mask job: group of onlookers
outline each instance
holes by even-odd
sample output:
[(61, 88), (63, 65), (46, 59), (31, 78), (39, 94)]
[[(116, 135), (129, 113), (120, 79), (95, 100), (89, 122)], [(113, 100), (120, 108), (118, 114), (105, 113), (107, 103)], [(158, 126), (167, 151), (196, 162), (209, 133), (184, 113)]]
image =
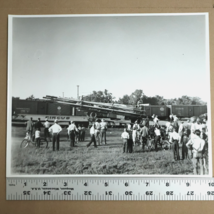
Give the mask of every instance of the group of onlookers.
[(165, 140), (170, 143), (168, 144), (172, 151), (174, 161), (186, 159), (191, 159), (193, 163), (194, 174), (202, 174), (207, 173), (208, 151), (208, 136), (207, 121), (204, 117), (203, 119), (194, 117), (184, 123), (179, 121), (175, 115), (170, 115), (170, 121), (165, 124), (161, 126), (159, 123), (159, 120), (157, 116), (153, 115), (153, 125), (151, 126), (147, 123), (147, 119), (140, 123), (136, 121), (133, 125), (129, 124), (122, 134), (121, 137), (123, 141), (123, 152), (127, 152), (131, 153), (137, 143), (142, 145), (143, 152), (146, 144), (148, 148), (151, 147), (151, 141), (155, 142), (154, 143), (155, 150), (158, 151), (158, 145), (163, 146), (161, 143), (164, 139)]
[[(46, 118), (44, 123), (40, 122), (40, 118), (34, 123), (32, 118), (26, 122), (26, 128), (27, 134), (31, 139), (36, 141), (36, 146), (40, 148), (41, 136), (41, 128), (44, 128), (44, 138), (47, 142), (48, 138), (50, 142), (52, 138), (53, 146), (53, 150), (54, 152), (56, 146), (56, 150), (59, 150), (60, 133), (62, 130), (61, 126), (59, 125), (57, 120), (55, 120), (53, 125), (51, 127), (51, 125), (47, 118)], [(97, 147), (97, 142), (99, 146), (100, 145), (101, 145), (104, 138), (104, 144), (106, 144), (106, 138), (107, 124), (104, 120), (103, 118), (101, 121), (98, 118), (95, 123), (94, 121), (90, 127), (90, 133), (91, 139), (87, 146), (88, 148), (93, 142), (95, 147)], [(67, 129), (67, 136), (70, 142), (70, 148), (74, 147), (78, 142), (82, 142), (85, 141), (85, 126), (81, 125), (76, 126), (74, 121), (70, 121), (68, 126)], [(51, 137), (50, 135), (51, 132)]]
[(91, 139), (89, 143), (87, 145), (88, 148), (92, 143), (94, 143), (94, 147), (97, 147), (97, 142), (99, 146), (103, 144), (102, 142), (104, 138), (104, 144), (106, 144), (107, 144), (106, 141), (107, 124), (104, 120), (103, 118), (101, 121), (98, 119), (97, 118), (96, 122), (93, 122), (90, 128), (90, 133)]
[[(59, 150), (60, 136), (60, 132), (62, 131), (62, 127), (59, 125), (57, 120), (55, 120), (53, 125), (51, 125), (47, 118), (46, 118), (44, 123), (41, 122), (40, 118), (34, 123), (32, 118), (30, 118), (26, 123), (27, 138), (28, 137), (30, 137), (33, 141), (35, 140), (37, 148), (38, 147), (40, 147), (41, 139), (41, 129), (44, 128), (44, 140), (48, 142), (48, 140), (53, 142), (53, 151), (54, 151), (56, 146), (56, 150)], [(71, 121), (68, 126), (67, 130), (68, 138), (70, 141), (70, 148), (74, 147), (74, 144), (85, 140), (85, 127), (82, 125), (78, 125), (78, 128), (76, 127), (75, 122)]]

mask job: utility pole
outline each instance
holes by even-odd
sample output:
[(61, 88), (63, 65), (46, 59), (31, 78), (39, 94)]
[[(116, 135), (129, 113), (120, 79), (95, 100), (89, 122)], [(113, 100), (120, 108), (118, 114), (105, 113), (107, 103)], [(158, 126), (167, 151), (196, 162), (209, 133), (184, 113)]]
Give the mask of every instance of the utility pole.
[(63, 96), (64, 99), (64, 92), (62, 92)]
[(77, 98), (79, 101), (79, 85), (77, 85)]

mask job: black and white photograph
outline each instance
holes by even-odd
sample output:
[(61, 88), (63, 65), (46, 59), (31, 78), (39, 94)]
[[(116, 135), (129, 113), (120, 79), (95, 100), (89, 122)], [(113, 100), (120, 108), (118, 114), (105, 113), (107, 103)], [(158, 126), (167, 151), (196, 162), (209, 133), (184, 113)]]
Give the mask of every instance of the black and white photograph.
[(163, 14), (59, 15), (10, 15), (8, 26), (8, 83), (7, 106), (7, 177), (96, 176), (195, 177), (212, 177), (212, 161), (210, 73), (208, 13), (169, 14)]

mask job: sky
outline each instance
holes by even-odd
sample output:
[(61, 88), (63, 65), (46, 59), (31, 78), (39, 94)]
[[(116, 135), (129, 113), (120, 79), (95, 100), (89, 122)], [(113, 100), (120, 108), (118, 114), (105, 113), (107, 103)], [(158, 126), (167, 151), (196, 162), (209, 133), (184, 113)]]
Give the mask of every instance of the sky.
[(79, 95), (86, 95), (96, 91), (106, 89), (114, 95), (117, 99), (125, 94), (129, 95), (137, 89), (142, 89), (145, 95), (150, 96), (160, 95), (167, 99), (180, 97), (183, 95), (200, 97), (204, 102), (209, 99), (207, 91), (208, 86), (206, 69), (205, 16), (201, 15), (194, 15), (186, 16), (135, 16), (91, 17), (77, 17), (13, 18), (12, 45), (12, 96), (24, 99), (33, 94), (37, 99), (47, 95), (58, 96), (73, 97), (77, 98), (77, 85), (79, 85)]

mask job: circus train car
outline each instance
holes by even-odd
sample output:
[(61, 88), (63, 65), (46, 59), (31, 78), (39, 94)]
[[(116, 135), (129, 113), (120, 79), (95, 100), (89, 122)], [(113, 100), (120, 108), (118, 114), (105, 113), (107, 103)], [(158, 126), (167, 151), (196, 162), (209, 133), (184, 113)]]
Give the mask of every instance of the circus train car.
[(61, 126), (67, 126), (69, 121), (75, 121), (76, 123), (80, 123), (83, 125), (88, 125), (88, 120), (86, 114), (83, 113), (85, 112), (79, 111), (74, 107), (67, 105), (57, 103), (53, 103), (42, 100), (29, 100), (13, 99), (12, 102), (12, 125), (23, 126), (28, 119), (32, 118), (35, 122), (39, 117), (42, 122), (44, 122), (46, 118), (47, 118), (52, 124), (56, 118)]
[[(86, 126), (89, 124), (87, 115), (92, 113), (72, 105), (59, 103), (55, 102), (50, 102), (46, 100), (32, 100), (12, 99), (12, 126), (24, 126), (26, 121), (31, 118), (35, 121), (37, 121), (39, 117), (41, 121), (44, 122), (46, 117), (52, 124), (56, 118), (61, 126), (67, 126), (69, 121), (75, 121), (77, 125), (80, 124)], [(111, 113), (96, 113), (96, 118), (104, 118), (107, 123), (109, 127), (122, 126), (130, 122), (130, 120), (126, 120), (124, 116)]]

